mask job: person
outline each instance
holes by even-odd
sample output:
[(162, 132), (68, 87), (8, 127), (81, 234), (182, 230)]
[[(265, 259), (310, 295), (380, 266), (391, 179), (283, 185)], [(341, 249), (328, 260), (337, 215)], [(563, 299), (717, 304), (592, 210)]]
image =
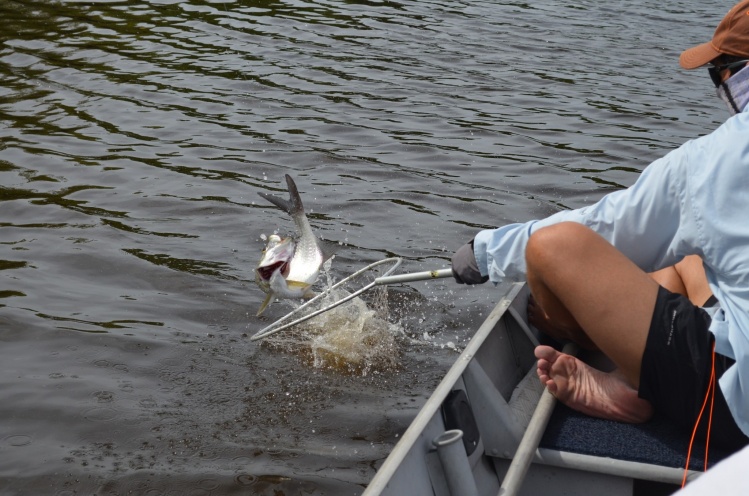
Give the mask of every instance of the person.
[[(705, 66), (732, 116), (710, 134), (691, 140), (646, 167), (633, 186), (608, 194), (595, 204), (580, 209), (559, 212), (545, 219), (481, 231), (453, 255), (452, 264), (456, 281), (471, 284), (525, 278), (538, 305), (561, 328), (577, 328), (617, 366), (612, 372), (600, 371), (547, 345), (536, 347), (538, 377), (558, 399), (574, 409), (595, 416), (627, 422), (645, 422), (657, 411), (691, 433), (703, 404), (713, 391), (710, 443), (735, 451), (749, 443), (749, 224), (745, 215), (749, 208), (749, 68), (749, 0), (736, 4), (723, 18), (710, 41), (682, 52), (679, 62), (685, 70)], [(718, 304), (704, 308), (658, 284), (650, 273), (673, 266), (690, 255), (700, 258), (709, 287)], [(707, 435), (704, 421), (700, 428), (703, 437)]]

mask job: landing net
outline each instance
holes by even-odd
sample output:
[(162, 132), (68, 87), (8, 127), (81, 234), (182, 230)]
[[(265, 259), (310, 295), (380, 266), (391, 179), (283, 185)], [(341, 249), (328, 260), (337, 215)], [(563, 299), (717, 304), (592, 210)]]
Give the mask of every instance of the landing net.
[(321, 308), (315, 310), (314, 306), (333, 293), (336, 289), (357, 279), (362, 277), (366, 274), (376, 271), (381, 265), (390, 266), (380, 275), (379, 279), (389, 276), (400, 266), (402, 259), (398, 257), (393, 257), (375, 262), (348, 276), (325, 290), (299, 307), (259, 331), (250, 338), (254, 341), (262, 339), (289, 328), (330, 310), (359, 296), (379, 283), (377, 279), (371, 281), (352, 293), (336, 293), (337, 299)]

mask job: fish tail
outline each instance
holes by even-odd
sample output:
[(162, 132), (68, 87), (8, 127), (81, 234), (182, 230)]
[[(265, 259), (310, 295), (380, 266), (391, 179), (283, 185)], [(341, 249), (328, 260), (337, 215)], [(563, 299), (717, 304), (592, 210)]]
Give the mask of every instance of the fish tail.
[(301, 198), (296, 185), (292, 178), (287, 174), (285, 177), (289, 193), (289, 200), (290, 208), (289, 212), (292, 216), (296, 214), (303, 213), (304, 209)]
[(282, 198), (264, 193), (260, 192), (258, 194), (262, 197), (283, 210), (292, 216), (304, 212), (304, 209), (301, 198), (298, 192), (296, 185), (291, 177), (288, 174), (285, 176), (289, 193), (289, 199), (288, 201)]

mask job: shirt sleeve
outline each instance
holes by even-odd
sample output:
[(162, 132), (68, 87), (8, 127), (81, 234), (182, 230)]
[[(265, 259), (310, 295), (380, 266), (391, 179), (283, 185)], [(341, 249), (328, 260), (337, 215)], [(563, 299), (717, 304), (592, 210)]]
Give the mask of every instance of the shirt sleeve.
[(688, 166), (686, 149), (690, 142), (649, 165), (631, 187), (608, 194), (595, 204), (579, 209), (559, 212), (545, 219), (507, 225), (497, 229), (480, 231), (474, 239), (474, 252), (481, 275), (488, 275), (492, 282), (497, 283), (507, 278), (514, 280), (525, 280), (525, 250), (529, 237), (538, 229), (562, 222), (576, 222), (589, 227), (607, 240), (645, 271), (652, 271), (675, 263), (684, 256), (694, 251), (696, 232), (685, 198), (685, 184)]

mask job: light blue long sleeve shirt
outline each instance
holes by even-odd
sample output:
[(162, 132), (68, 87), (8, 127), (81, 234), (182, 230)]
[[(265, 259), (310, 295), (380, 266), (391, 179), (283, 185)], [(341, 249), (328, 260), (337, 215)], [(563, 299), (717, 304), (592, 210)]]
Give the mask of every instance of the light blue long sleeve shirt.
[(649, 272), (672, 265), (688, 255), (697, 254), (703, 259), (709, 286), (721, 305), (712, 315), (710, 330), (715, 336), (717, 352), (736, 360), (720, 379), (719, 383), (735, 420), (743, 432), (749, 436), (749, 107), (741, 113), (732, 117), (711, 134), (688, 142), (647, 167), (632, 187), (607, 195), (594, 205), (575, 210), (559, 212), (543, 220), (507, 225), (497, 229), (479, 232), (474, 241), (474, 252), (480, 272), (496, 283), (506, 278), (522, 280), (526, 277), (525, 248), (530, 235), (542, 227), (565, 221), (573, 221), (588, 226), (609, 241), (643, 270)]

